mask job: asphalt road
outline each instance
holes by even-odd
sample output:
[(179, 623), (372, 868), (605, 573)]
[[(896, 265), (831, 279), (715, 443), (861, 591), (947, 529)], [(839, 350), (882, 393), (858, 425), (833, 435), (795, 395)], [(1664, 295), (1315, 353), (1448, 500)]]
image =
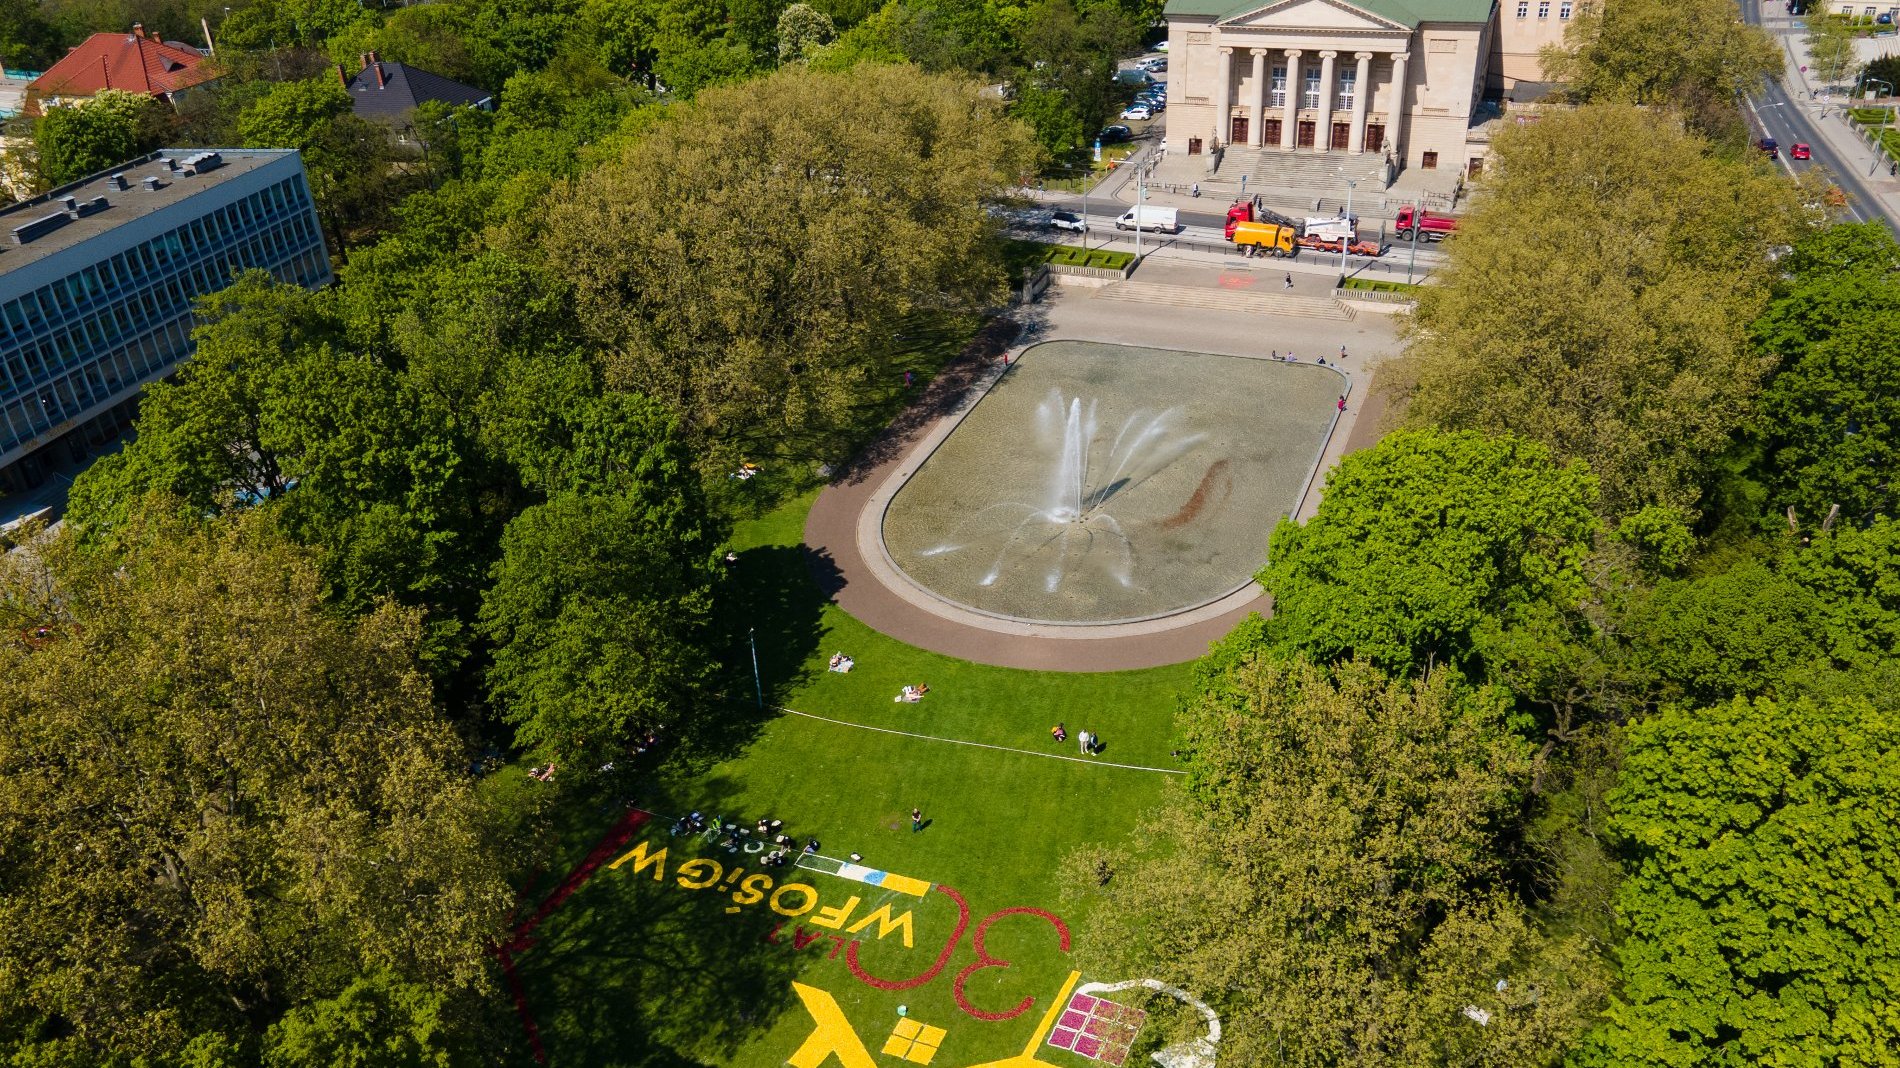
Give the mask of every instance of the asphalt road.
[[(1766, 135), (1780, 143), (1782, 165), (1793, 173), (1799, 173), (1813, 167), (1823, 167), (1832, 180), (1848, 197), (1846, 213), (1858, 222), (1878, 220), (1900, 235), (1900, 225), (1879, 206), (1880, 202), (1866, 185), (1860, 166), (1847, 161), (1823, 139), (1806, 109), (1788, 92), (1777, 78), (1766, 77), (1759, 93), (1750, 98), (1751, 112)], [(1739, 0), (1745, 22), (1759, 25), (1761, 20), (1761, 0)], [(1793, 161), (1786, 156), (1791, 146), (1796, 142), (1809, 144), (1813, 157), (1811, 161)]]

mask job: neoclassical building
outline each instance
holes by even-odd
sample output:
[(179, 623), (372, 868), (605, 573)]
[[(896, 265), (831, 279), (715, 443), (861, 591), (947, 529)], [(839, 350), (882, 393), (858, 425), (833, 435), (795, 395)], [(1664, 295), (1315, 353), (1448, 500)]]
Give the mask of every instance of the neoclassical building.
[(1496, 0), (1171, 0), (1166, 7), (1170, 44), (1166, 120), (1169, 154), (1176, 159), (1217, 153), (1238, 156), (1220, 169), (1258, 172), (1303, 154), (1327, 153), (1346, 174), (1374, 176), (1388, 184), (1401, 169), (1457, 172), (1474, 168), (1486, 153), (1481, 138), (1468, 141), (1499, 51)]

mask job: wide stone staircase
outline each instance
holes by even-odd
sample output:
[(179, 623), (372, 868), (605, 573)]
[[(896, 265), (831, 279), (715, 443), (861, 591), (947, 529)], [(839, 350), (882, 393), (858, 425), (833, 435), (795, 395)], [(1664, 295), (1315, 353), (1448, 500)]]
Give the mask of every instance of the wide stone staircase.
[(1376, 154), (1229, 146), (1225, 149), (1219, 170), (1201, 180), (1204, 193), (1235, 197), (1241, 193), (1240, 176), (1247, 175), (1247, 193), (1270, 189), (1311, 191), (1342, 199), (1347, 191), (1346, 180), (1359, 180), (1357, 191), (1362, 196), (1373, 196), (1385, 189), (1385, 165), (1382, 157)]
[(1346, 321), (1354, 319), (1357, 314), (1352, 307), (1335, 298), (1303, 296), (1275, 289), (1278, 280), (1264, 276), (1258, 284), (1259, 290), (1221, 290), (1174, 284), (1125, 281), (1108, 285), (1096, 291), (1098, 298), (1177, 307)]

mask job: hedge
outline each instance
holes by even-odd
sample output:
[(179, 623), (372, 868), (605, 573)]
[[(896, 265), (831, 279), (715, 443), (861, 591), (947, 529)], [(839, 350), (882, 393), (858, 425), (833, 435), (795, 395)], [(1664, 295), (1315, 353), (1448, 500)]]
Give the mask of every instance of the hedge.
[(1070, 246), (1053, 246), (1045, 258), (1045, 262), (1057, 265), (1104, 269), (1118, 271), (1125, 269), (1134, 259), (1132, 253), (1101, 249), (1087, 250)]
[(1402, 293), (1415, 291), (1420, 288), (1419, 285), (1389, 281), (1354, 278), (1347, 278), (1344, 283), (1344, 289), (1378, 292)]

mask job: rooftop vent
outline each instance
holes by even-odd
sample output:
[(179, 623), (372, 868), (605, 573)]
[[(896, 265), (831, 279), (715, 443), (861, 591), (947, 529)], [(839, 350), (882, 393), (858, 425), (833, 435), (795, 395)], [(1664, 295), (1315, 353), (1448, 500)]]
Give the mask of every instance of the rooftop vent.
[(174, 159), (170, 157), (165, 157), (163, 161), (165, 168), (169, 171), (178, 171), (178, 162)]
[(112, 189), (122, 191), (126, 189), (127, 185), (124, 173), (116, 173), (108, 176), (106, 180), (108, 186)]
[(25, 245), (65, 225), (72, 218), (66, 212), (55, 212), (11, 229), (15, 245)]
[(154, 175), (145, 177), (142, 181), (144, 188), (149, 191), (156, 191), (163, 187), (159, 176)]
[(223, 162), (220, 154), (216, 152), (203, 152), (187, 157), (183, 162), (183, 173), (189, 176), (203, 174), (222, 166)]

